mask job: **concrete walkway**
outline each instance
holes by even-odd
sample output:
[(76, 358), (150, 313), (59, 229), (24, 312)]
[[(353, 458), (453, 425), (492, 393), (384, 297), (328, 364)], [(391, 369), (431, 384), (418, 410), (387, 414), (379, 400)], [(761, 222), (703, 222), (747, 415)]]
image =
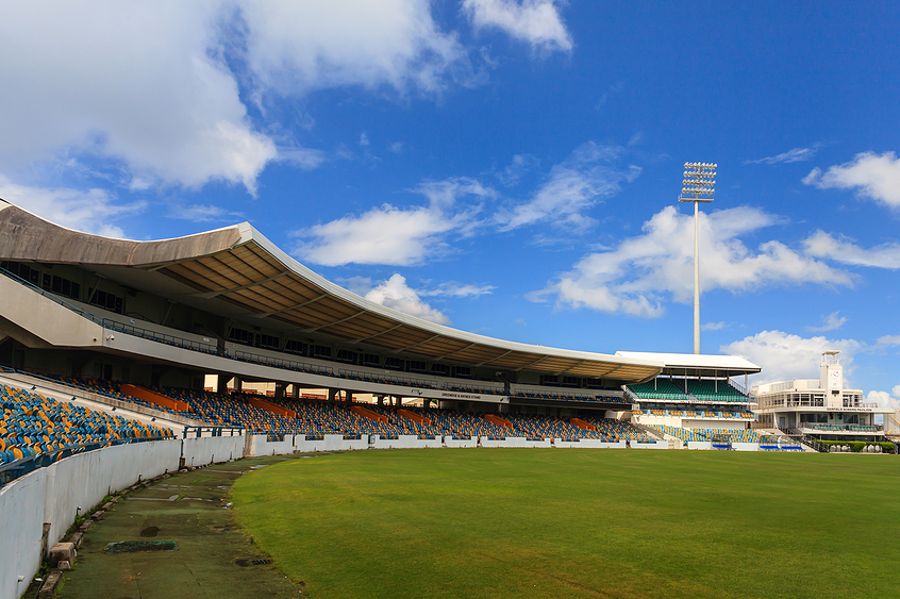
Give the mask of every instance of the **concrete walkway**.
[[(269, 560), (235, 524), (228, 497), (233, 482), (246, 471), (291, 458), (287, 457), (266, 457), (216, 465), (166, 478), (123, 499), (86, 533), (74, 569), (66, 573), (56, 596), (68, 599), (170, 599), (182, 597), (219, 599), (230, 598), (290, 598), (300, 596), (300, 587), (294, 584), (269, 564)], [(121, 541), (158, 541), (173, 540), (178, 544), (175, 551), (151, 551), (112, 554), (104, 551), (106, 544)]]

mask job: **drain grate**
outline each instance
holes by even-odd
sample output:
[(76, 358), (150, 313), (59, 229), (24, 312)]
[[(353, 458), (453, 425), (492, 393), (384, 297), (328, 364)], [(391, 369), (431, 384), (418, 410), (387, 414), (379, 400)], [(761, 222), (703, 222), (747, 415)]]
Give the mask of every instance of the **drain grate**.
[(245, 558), (240, 558), (234, 561), (239, 566), (244, 567), (264, 565), (268, 565), (272, 563), (273, 560), (270, 558), (259, 558), (255, 559)]
[(123, 553), (147, 551), (166, 551), (175, 550), (177, 546), (176, 542), (171, 540), (160, 540), (158, 541), (125, 541), (110, 543), (105, 546), (104, 551), (110, 553)]

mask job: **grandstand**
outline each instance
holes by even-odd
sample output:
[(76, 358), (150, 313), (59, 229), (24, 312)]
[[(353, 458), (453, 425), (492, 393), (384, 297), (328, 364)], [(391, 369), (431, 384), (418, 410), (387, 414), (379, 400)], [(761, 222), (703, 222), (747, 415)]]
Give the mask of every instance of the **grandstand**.
[(759, 443), (759, 436), (749, 430), (754, 418), (753, 409), (755, 402), (744, 390), (746, 386), (739, 383), (735, 377), (744, 377), (760, 371), (759, 367), (742, 358), (730, 356), (703, 356), (638, 352), (620, 352), (616, 354), (641, 359), (657, 359), (666, 363), (659, 376), (649, 381), (626, 384), (624, 397), (633, 402), (632, 418), (635, 423), (659, 432), (667, 438), (685, 445), (691, 443), (708, 444)]

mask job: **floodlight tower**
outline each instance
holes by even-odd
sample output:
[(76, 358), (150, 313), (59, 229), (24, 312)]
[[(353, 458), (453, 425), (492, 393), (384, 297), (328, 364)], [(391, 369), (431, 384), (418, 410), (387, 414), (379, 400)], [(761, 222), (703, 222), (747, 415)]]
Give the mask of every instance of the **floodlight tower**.
[(695, 354), (700, 354), (700, 285), (699, 262), (699, 206), (700, 202), (709, 203), (713, 202), (717, 170), (717, 164), (713, 163), (693, 162), (685, 162), (684, 167), (683, 183), (679, 202), (689, 202), (694, 204), (694, 324), (693, 349)]

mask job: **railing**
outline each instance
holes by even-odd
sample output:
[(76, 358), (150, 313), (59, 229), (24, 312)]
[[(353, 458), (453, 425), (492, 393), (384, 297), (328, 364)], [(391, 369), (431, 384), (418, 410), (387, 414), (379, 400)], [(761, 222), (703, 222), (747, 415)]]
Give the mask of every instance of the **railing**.
[(244, 427), (236, 426), (217, 426), (213, 427), (207, 426), (184, 426), (181, 437), (182, 439), (208, 437), (223, 437), (240, 436), (245, 433)]
[(807, 423), (801, 423), (802, 428), (826, 432), (879, 432), (883, 431), (883, 427), (878, 425), (868, 425), (852, 424), (836, 425)]
[(41, 288), (5, 269), (0, 268), (0, 273), (22, 284), (43, 296), (79, 315), (109, 330), (127, 334), (179, 348), (251, 363), (324, 376), (340, 377), (367, 382), (380, 382), (384, 384), (398, 384), (467, 393), (490, 394), (503, 394), (500, 389), (438, 382), (397, 375), (386, 376), (373, 374), (342, 368), (337, 369), (322, 365), (270, 356), (242, 350), (227, 350), (219, 351), (216, 345), (211, 343), (204, 343), (170, 334), (152, 330), (108, 318), (101, 318), (62, 298)]

